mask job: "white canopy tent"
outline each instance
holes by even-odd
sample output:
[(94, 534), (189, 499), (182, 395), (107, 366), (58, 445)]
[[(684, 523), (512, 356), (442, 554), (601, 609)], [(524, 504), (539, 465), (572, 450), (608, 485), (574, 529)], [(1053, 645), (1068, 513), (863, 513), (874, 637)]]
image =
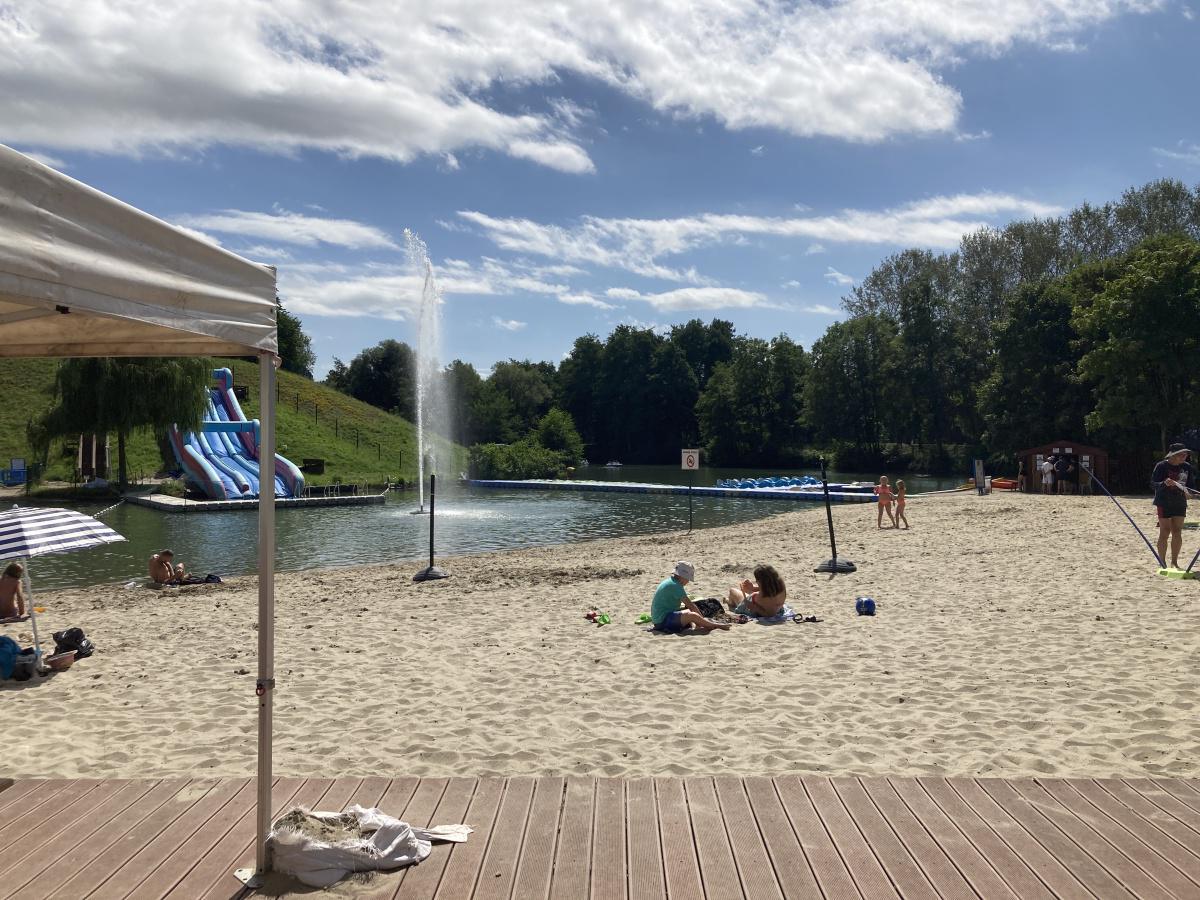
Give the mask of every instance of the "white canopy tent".
[[(261, 428), (260, 460), (275, 458), (276, 279), (274, 269), (250, 262), (104, 194), (0, 144), (0, 357), (65, 357), (257, 355), (260, 364)], [(258, 667), (257, 871), (267, 870), (265, 838), (270, 826), (272, 767), (271, 754), (273, 689), (275, 504), (260, 502), (258, 557), (259, 590)]]

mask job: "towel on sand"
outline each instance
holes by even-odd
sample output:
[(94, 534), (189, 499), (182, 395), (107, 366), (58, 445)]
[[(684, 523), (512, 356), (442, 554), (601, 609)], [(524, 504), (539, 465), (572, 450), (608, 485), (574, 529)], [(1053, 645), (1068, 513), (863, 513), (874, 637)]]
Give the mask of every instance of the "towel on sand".
[(751, 612), (744, 601), (735, 608), (735, 613), (745, 615), (749, 617), (750, 621), (765, 625), (780, 624), (792, 620), (796, 614), (792, 608), (785, 604), (779, 612), (773, 616), (768, 617), (758, 616)]

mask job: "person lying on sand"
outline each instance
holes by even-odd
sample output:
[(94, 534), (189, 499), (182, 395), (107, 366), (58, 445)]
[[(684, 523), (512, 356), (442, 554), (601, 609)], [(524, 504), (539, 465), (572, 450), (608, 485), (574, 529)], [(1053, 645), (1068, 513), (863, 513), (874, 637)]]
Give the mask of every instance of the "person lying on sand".
[(0, 577), (0, 619), (12, 619), (23, 618), (26, 614), (25, 599), (23, 594), (22, 581), (24, 570), (21, 564), (14, 562), (8, 565)]
[(164, 549), (151, 556), (149, 563), (149, 576), (155, 584), (177, 584), (186, 577), (185, 567), (182, 563), (174, 564), (174, 552), (169, 549)]
[(777, 615), (784, 607), (787, 597), (784, 582), (776, 570), (771, 565), (761, 565), (754, 569), (754, 581), (744, 579), (738, 587), (731, 588), (728, 593), (727, 602), (731, 613), (767, 618)]
[(701, 632), (709, 632), (715, 629), (728, 630), (731, 624), (713, 621), (704, 617), (694, 603), (687, 595), (685, 586), (695, 578), (694, 567), (690, 563), (682, 561), (676, 564), (673, 574), (658, 585), (652, 602), (651, 613), (654, 630), (672, 634), (684, 632), (694, 628)]

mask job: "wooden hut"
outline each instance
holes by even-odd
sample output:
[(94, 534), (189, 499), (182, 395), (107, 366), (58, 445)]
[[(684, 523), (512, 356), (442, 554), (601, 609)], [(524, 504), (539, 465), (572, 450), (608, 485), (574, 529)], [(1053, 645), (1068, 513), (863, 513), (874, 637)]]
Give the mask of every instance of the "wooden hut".
[(1023, 463), (1026, 476), (1027, 491), (1037, 493), (1041, 488), (1041, 466), (1045, 459), (1051, 456), (1058, 458), (1065, 455), (1074, 465), (1073, 483), (1078, 479), (1073, 491), (1082, 490), (1086, 492), (1093, 490), (1092, 480), (1083, 475), (1083, 470), (1088, 469), (1102, 482), (1107, 484), (1109, 480), (1109, 455), (1106, 450), (1066, 439), (1061, 439), (1045, 444), (1019, 451), (1016, 455), (1019, 462)]

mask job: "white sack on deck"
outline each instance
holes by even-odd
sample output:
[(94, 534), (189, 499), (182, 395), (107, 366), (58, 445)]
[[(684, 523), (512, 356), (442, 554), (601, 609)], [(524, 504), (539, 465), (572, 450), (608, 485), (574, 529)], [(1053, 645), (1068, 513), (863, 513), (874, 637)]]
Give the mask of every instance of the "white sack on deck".
[(366, 809), (354, 804), (345, 813), (313, 812), (298, 806), (277, 820), (268, 838), (274, 870), (293, 876), (308, 886), (326, 887), (355, 872), (396, 869), (419, 862), (431, 853), (431, 842), (465, 842), (472, 829), (464, 825), (439, 826), (427, 829), (415, 828), (375, 808)]

